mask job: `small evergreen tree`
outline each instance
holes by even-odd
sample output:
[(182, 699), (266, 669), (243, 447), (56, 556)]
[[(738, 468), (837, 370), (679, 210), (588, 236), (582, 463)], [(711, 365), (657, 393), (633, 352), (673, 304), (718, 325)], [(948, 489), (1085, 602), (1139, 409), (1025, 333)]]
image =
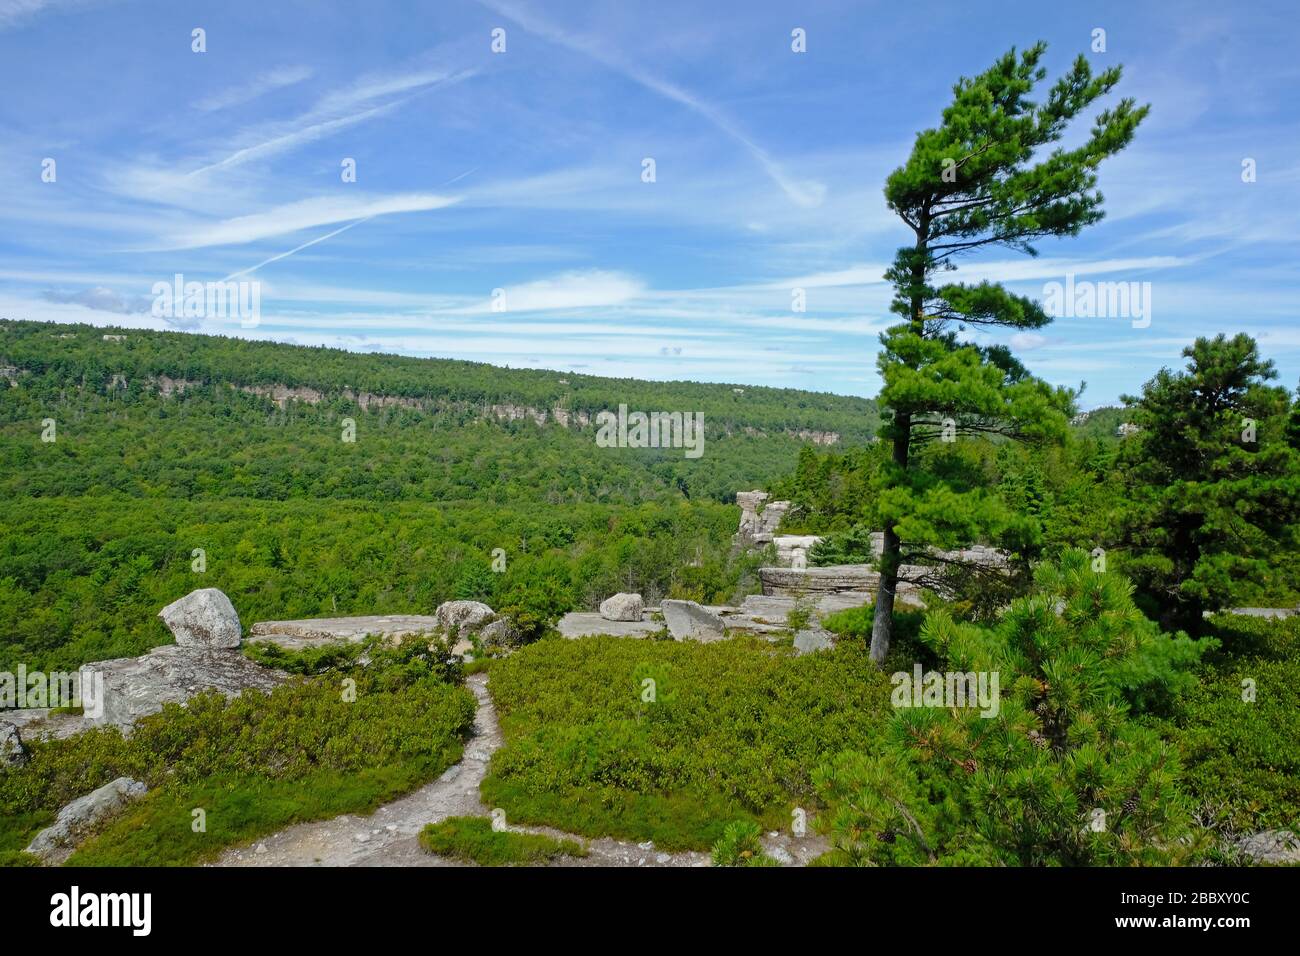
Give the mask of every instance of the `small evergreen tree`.
[(814, 781), (831, 808), (824, 819), (834, 842), (831, 861), (850, 864), (1105, 865), (1173, 863), (1200, 849), (1191, 836), (1189, 804), (1178, 789), (1178, 755), (1153, 731), (1128, 717), (1131, 710), (1161, 708), (1194, 683), (1192, 669), (1212, 643), (1165, 635), (1134, 606), (1129, 583), (1115, 572), (1095, 572), (1085, 551), (1069, 551), (1058, 564), (1042, 563), (1035, 571), (1035, 592), (1015, 602), (994, 628), (959, 622), (943, 610), (929, 613), (919, 636), (949, 672), (999, 674), (1000, 698), (996, 715), (983, 717), (976, 707), (947, 706), (899, 707), (877, 753), (843, 753), (817, 770)]
[(1139, 430), (1125, 441), (1121, 456), (1128, 486), (1125, 526), (1128, 555), (1123, 568), (1137, 582), (1150, 611), (1167, 624), (1197, 633), (1204, 629), (1204, 611), (1227, 607), (1237, 594), (1255, 600), (1293, 587), (1295, 558), (1300, 550), (1300, 456), (1288, 433), (1295, 414), (1286, 390), (1265, 383), (1276, 376), (1272, 363), (1261, 359), (1255, 341), (1242, 333), (1230, 339), (1221, 334), (1212, 339), (1200, 338), (1182, 352), (1189, 361), (1185, 372), (1162, 371), (1144, 385), (1141, 397), (1124, 397)]

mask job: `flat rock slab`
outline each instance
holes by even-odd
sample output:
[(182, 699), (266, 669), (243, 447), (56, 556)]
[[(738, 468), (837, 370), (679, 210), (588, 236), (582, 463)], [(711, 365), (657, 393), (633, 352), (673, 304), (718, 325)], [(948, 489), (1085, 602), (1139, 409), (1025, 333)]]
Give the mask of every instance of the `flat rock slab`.
[(3, 712), (4, 720), (17, 728), (23, 741), (63, 739), (74, 735), (94, 726), (89, 720), (80, 714), (61, 712), (57, 712), (49, 708), (13, 710)]
[(873, 592), (879, 583), (879, 574), (867, 565), (836, 565), (821, 567), (810, 567), (801, 569), (764, 567), (759, 570), (763, 593), (770, 596), (792, 596), (797, 593), (836, 592)]
[[(729, 628), (747, 630), (762, 634), (788, 630), (788, 614), (798, 606), (798, 598), (786, 595), (747, 595), (738, 608), (724, 611), (722, 615)], [(839, 611), (860, 607), (873, 602), (875, 595), (865, 592), (834, 592), (807, 595), (807, 603), (813, 607), (815, 615), (822, 618)]]
[(570, 612), (562, 617), (555, 627), (563, 637), (573, 639), (590, 636), (603, 635), (644, 638), (663, 629), (664, 624), (651, 620), (629, 621), (610, 621), (597, 612)]
[(1272, 830), (1247, 835), (1238, 839), (1236, 844), (1239, 849), (1257, 863), (1263, 864), (1286, 865), (1300, 864), (1300, 837), (1288, 830)]
[[(740, 606), (705, 606), (706, 610), (720, 617), (729, 632), (744, 632), (764, 636), (784, 634), (788, 631), (787, 617), (799, 601), (793, 596), (769, 595), (750, 595), (745, 597)], [(571, 639), (601, 635), (643, 638), (664, 629), (665, 624), (648, 619), (657, 609), (647, 607), (643, 621), (609, 621), (596, 612), (569, 612), (555, 625), (562, 636)], [(812, 605), (817, 616), (824, 617), (835, 612), (870, 604), (874, 599), (874, 594), (863, 592), (835, 592), (809, 595), (806, 601)]]
[[(801, 568), (766, 567), (758, 570), (763, 594), (769, 596), (788, 596), (806, 595), (813, 597), (821, 594), (850, 592), (874, 594), (879, 584), (879, 574), (867, 565), (832, 565), (828, 566)], [(916, 566), (905, 565), (900, 568), (900, 574), (904, 580), (899, 580), (895, 597), (897, 607), (924, 609), (924, 604), (919, 596), (917, 587), (905, 579), (922, 577), (929, 570)]]
[(273, 643), (287, 650), (299, 650), (328, 641), (359, 642), (368, 636), (379, 636), (393, 639), (432, 632), (438, 628), (436, 616), (392, 615), (330, 618), (259, 622), (253, 625), (246, 641)]

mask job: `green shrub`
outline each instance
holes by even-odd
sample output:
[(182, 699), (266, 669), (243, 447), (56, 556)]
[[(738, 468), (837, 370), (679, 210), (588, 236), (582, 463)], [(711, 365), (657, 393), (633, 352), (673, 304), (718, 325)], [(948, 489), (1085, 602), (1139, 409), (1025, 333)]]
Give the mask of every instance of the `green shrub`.
[(1170, 716), (1159, 725), (1165, 735), (1179, 747), (1185, 768), (1185, 784), (1196, 804), (1198, 819), (1221, 835), (1275, 828), (1300, 829), (1300, 618), (1269, 619), (1223, 614), (1209, 619), (1209, 628), (1223, 644), (1208, 655), (1200, 684), (1179, 697)]
[(708, 644), (595, 637), (532, 645), (493, 665), (491, 688), (507, 744), (495, 754), (481, 789), (486, 802), (506, 809), (512, 821), (547, 825), (586, 835), (651, 840), (664, 849), (707, 849), (720, 838), (724, 822), (739, 819), (784, 826), (794, 805), (809, 806), (815, 798), (810, 772), (824, 756), (845, 746), (870, 746), (883, 723), (889, 697), (886, 679), (858, 647), (799, 656), (755, 638), (739, 638)]
[[(256, 775), (219, 774), (187, 785), (164, 786), (144, 796), (107, 824), (104, 829), (81, 845), (68, 860), (68, 866), (111, 866), (120, 867), (187, 866), (214, 858), (226, 847), (247, 843), (293, 825), (347, 813), (363, 815), (433, 779), (455, 761), (431, 757), (351, 770), (321, 769), (293, 779), (277, 779)], [(206, 831), (195, 833), (193, 810), (204, 810)]]
[(586, 848), (575, 841), (567, 839), (557, 840), (545, 835), (493, 830), (491, 820), (484, 817), (452, 817), (439, 822), (426, 825), (419, 835), (420, 845), (428, 852), (486, 866), (519, 865), (542, 865), (560, 856), (584, 857), (588, 855)]
[(780, 864), (764, 852), (760, 839), (761, 829), (753, 821), (741, 820), (726, 825), (721, 836), (712, 848), (712, 862), (715, 867), (772, 867)]
[(564, 614), (576, 607), (577, 599), (572, 589), (569, 568), (559, 559), (544, 559), (530, 568), (531, 574), (518, 576), (501, 592), (499, 613), (510, 621), (523, 643), (530, 643), (542, 638)]
[[(1300, 661), (1257, 660), (1240, 661), (1236, 667), (1220, 669), (1206, 676), (1200, 685), (1180, 699), (1167, 734), (1178, 745), (1185, 767), (1185, 785), (1196, 802), (1199, 816), (1209, 826), (1226, 832), (1286, 828), (1300, 830)], [(1253, 682), (1253, 700), (1246, 700), (1246, 680)]]
[(308, 676), (320, 674), (326, 671), (349, 667), (355, 663), (362, 652), (362, 644), (339, 641), (330, 641), (318, 646), (311, 646), (298, 650), (287, 650), (274, 643), (260, 641), (243, 644), (242, 651), (245, 656), (262, 666), (295, 674)]
[(823, 566), (845, 564), (867, 564), (875, 561), (875, 554), (871, 540), (872, 529), (866, 525), (856, 525), (848, 530), (833, 532), (825, 536), (813, 546), (809, 554), (810, 563), (815, 566)]
[(1208, 619), (1208, 630), (1219, 639), (1220, 647), (1206, 657), (1206, 663), (1212, 667), (1233, 666), (1240, 660), (1300, 660), (1300, 615), (1282, 619), (1259, 618), (1244, 615), (1218, 614)]
[(994, 629), (955, 620), (945, 608), (929, 612), (920, 636), (939, 658), (938, 670), (999, 675), (1000, 707), (991, 717), (971, 706), (898, 707), (876, 752), (844, 752), (818, 769), (815, 781), (832, 810), (822, 819), (833, 840), (832, 862), (851, 864), (1107, 865), (1185, 861), (1203, 846), (1192, 838), (1190, 802), (1180, 790), (1178, 753), (1127, 714), (1129, 704), (1185, 691), (1193, 654), (1164, 652), (1162, 642), (1189, 646), (1159, 633), (1134, 607), (1129, 584), (1118, 575), (1092, 572), (1087, 554), (1076, 551), (1036, 568), (1034, 593), (1013, 603)]
[(792, 631), (798, 632), (808, 627), (813, 615), (814, 605), (809, 599), (799, 598), (788, 612), (786, 625)]
[[(908, 669), (918, 660), (926, 667), (938, 661), (934, 652), (920, 641), (919, 635), (926, 616), (922, 611), (896, 609), (894, 613), (894, 629), (889, 653), (881, 669), (886, 673)], [(822, 619), (822, 626), (839, 637), (841, 646), (851, 646), (864, 655), (869, 648), (874, 616), (874, 605), (868, 604), (861, 607), (835, 612)]]
[(867, 604), (861, 607), (847, 609), (830, 614), (821, 620), (823, 627), (841, 637), (845, 637), (869, 643), (874, 617), (874, 605)]
[[(250, 690), (233, 699), (210, 690), (138, 721), (129, 739), (113, 728), (92, 729), (63, 740), (31, 741), (27, 766), (0, 769), (0, 850), (17, 850), (66, 803), (123, 774), (145, 782), (151, 792), (81, 850), (73, 861), (101, 865), (187, 863), (216, 854), (229, 843), (258, 836), (289, 823), (344, 812), (361, 812), (433, 778), (459, 759), (476, 707), (473, 693), (453, 682), (459, 676), (437, 649), (417, 640), (392, 649), (375, 649), (372, 666), (348, 670), (345, 678), (355, 682), (355, 698), (342, 673), (292, 681), (268, 693)], [(208, 832), (196, 835), (190, 828), (194, 807), (208, 812)]]

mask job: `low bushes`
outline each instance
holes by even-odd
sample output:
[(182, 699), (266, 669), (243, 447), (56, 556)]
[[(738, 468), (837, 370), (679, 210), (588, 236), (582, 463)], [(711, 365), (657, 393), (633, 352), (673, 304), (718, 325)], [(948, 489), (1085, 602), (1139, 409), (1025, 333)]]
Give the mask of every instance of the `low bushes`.
[(1162, 729), (1180, 750), (1186, 768), (1185, 783), (1196, 804), (1198, 817), (1208, 826), (1227, 834), (1282, 827), (1300, 832), (1300, 617), (1280, 621), (1221, 614), (1211, 620), (1211, 631), (1222, 640), (1222, 649), (1211, 657), (1200, 685), (1180, 698)]
[[(345, 812), (363, 812), (434, 777), (458, 760), (476, 708), (473, 693), (456, 683), (458, 674), (448, 669), (445, 655), (415, 641), (394, 650), (376, 651), (371, 666), (288, 683), (267, 694), (251, 690), (232, 700), (212, 691), (140, 720), (129, 738), (114, 729), (97, 729), (62, 740), (31, 743), (28, 766), (0, 770), (0, 850), (18, 851), (66, 803), (123, 774), (147, 783), (151, 792), (75, 853), (69, 863), (92, 865), (188, 864), (215, 855), (227, 845), (262, 835), (287, 824)], [(203, 809), (206, 832), (197, 829), (195, 809)]]
[(711, 644), (598, 637), (579, 640), (544, 640), (492, 665), (491, 688), (507, 743), (494, 756), (481, 792), (489, 805), (504, 808), (512, 822), (547, 825), (590, 836), (610, 835), (638, 841), (652, 840), (663, 849), (709, 849), (728, 821), (745, 820), (786, 827), (792, 807), (815, 800), (810, 771), (824, 755), (846, 746), (867, 746), (881, 727), (888, 705), (887, 680), (855, 645), (801, 657), (757, 639), (739, 638)]

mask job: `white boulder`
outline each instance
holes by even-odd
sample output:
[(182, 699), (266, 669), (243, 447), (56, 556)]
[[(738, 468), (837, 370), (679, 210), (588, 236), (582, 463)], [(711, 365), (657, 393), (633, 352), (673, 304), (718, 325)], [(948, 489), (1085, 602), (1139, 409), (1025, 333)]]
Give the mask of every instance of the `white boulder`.
[(641, 621), (644, 609), (644, 600), (640, 594), (620, 592), (608, 598), (600, 604), (599, 611), (603, 619), (613, 621)]
[(511, 648), (517, 646), (520, 641), (520, 635), (510, 621), (504, 618), (497, 618), (486, 625), (477, 633), (483, 647), (491, 649), (498, 648)]
[(208, 649), (227, 649), (240, 647), (242, 632), (238, 616), (228, 597), (218, 588), (207, 588), (194, 591), (163, 608), (158, 615), (172, 633), (178, 646)]

